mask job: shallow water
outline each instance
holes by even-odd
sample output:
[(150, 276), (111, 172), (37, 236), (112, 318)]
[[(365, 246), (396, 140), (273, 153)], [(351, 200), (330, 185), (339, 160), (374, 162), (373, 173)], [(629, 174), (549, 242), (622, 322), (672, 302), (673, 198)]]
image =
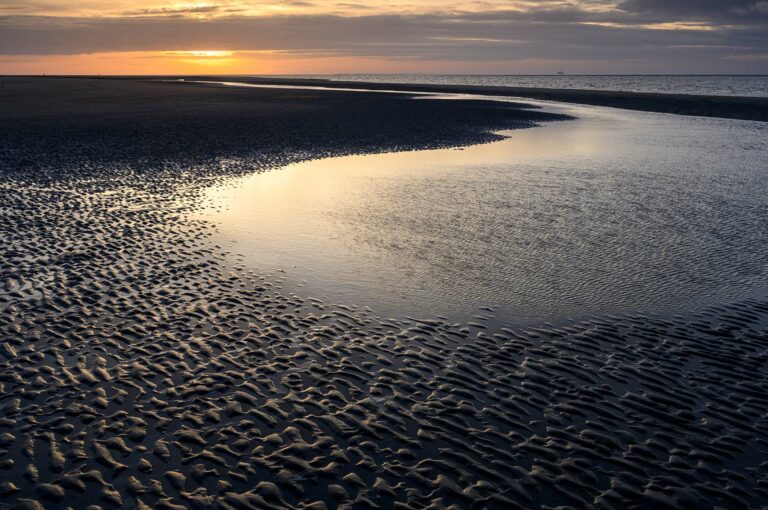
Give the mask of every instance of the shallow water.
[(250, 177), (208, 191), (211, 206), (201, 216), (219, 224), (219, 241), (242, 255), (246, 265), (263, 271), (284, 270), (284, 286), (316, 298), (371, 307), (379, 315), (465, 317), (491, 306), (501, 318), (522, 322), (627, 312), (685, 312), (705, 304), (747, 297), (764, 288), (768, 274), (768, 209), (766, 175), (768, 167), (768, 126), (762, 123), (677, 116), (550, 104), (548, 108), (578, 116), (579, 120), (508, 132), (508, 140), (470, 148), (344, 157), (302, 163)]

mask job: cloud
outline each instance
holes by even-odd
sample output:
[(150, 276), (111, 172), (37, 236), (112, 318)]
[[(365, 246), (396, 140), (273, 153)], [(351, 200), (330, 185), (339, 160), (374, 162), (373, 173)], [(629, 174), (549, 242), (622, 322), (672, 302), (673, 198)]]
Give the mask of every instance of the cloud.
[(169, 7), (151, 8), (139, 9), (120, 12), (122, 16), (144, 16), (167, 15), (194, 14), (207, 14), (221, 11), (221, 7), (217, 5), (198, 5), (196, 6), (173, 8)]
[(768, 13), (768, 1), (764, 0), (762, 0), (757, 2), (751, 6), (750, 10), (762, 13)]
[(730, 24), (759, 25), (768, 23), (768, 9), (764, 9), (765, 0), (628, 0), (624, 0), (617, 6), (622, 10), (631, 13), (636, 13), (657, 18), (662, 21), (706, 21), (716, 24)]
[[(768, 53), (768, 42), (765, 36), (768, 22), (761, 22), (763, 2), (624, 0), (618, 7), (605, 1), (576, 4), (569, 2), (519, 2), (514, 10), (395, 15), (381, 14), (346, 16), (328, 14), (248, 16), (225, 15), (202, 20), (175, 16), (180, 12), (164, 9), (158, 12), (132, 11), (131, 16), (103, 17), (64, 17), (8, 15), (0, 17), (0, 55), (59, 55), (103, 52), (220, 50), (237, 51), (271, 51), (311, 57), (345, 56), (363, 58), (469, 62), (509, 62), (527, 60), (603, 62), (607, 73), (613, 68), (630, 69), (633, 62), (646, 73), (656, 61), (660, 72), (767, 72), (767, 63), (757, 56)], [(725, 4), (758, 12), (746, 17)], [(732, 20), (749, 18), (735, 26)], [(193, 8), (206, 9), (216, 6), (204, 5)]]

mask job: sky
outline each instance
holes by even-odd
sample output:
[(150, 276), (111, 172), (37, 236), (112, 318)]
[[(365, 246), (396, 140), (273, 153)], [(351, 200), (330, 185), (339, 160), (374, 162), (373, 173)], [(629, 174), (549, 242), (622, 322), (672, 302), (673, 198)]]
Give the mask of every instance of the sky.
[(206, 0), (188, 3), (159, 0), (0, 0), (0, 74), (319, 74), (342, 73), (547, 74), (562, 72), (570, 74), (768, 74), (768, 0), (292, 0), (288, 1)]

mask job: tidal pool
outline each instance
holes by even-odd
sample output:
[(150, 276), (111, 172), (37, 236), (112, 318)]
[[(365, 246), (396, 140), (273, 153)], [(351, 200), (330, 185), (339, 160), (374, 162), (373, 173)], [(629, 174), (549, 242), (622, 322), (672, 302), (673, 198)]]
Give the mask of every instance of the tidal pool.
[(547, 124), (536, 128), (505, 132), (506, 140), (467, 148), (342, 157), (306, 162), (247, 177), (208, 190), (208, 206), (199, 216), (217, 224), (217, 241), (230, 247), (249, 266), (264, 272), (283, 271), (282, 288), (331, 302), (369, 307), (382, 316), (465, 317), (493, 310), (496, 316), (520, 323), (618, 313), (672, 313), (689, 311), (703, 305), (744, 298), (765, 290), (768, 273), (768, 126), (764, 123), (634, 112), (603, 108), (549, 104), (544, 107), (576, 116), (579, 120)]

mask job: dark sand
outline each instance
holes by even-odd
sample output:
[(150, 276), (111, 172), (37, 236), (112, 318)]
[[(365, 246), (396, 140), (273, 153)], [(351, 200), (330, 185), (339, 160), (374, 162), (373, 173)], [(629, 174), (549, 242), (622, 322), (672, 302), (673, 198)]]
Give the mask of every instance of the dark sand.
[(680, 94), (645, 93), (633, 92), (510, 87), (415, 84), (399, 84), (311, 79), (260, 77), (242, 77), (230, 76), (215, 78), (207, 76), (185, 78), (189, 80), (218, 80), (248, 83), (300, 86), (323, 86), (337, 88), (445, 93), (473, 94), (523, 98), (610, 107), (641, 111), (759, 121), (768, 122), (768, 98), (752, 97), (708, 96)]
[[(40, 170), (60, 175), (63, 165), (87, 160), (89, 165), (126, 163), (134, 173), (150, 169), (154, 176), (160, 166), (170, 171), (180, 164), (217, 163), (214, 173), (218, 175), (222, 157), (248, 171), (280, 165), (297, 160), (345, 154), (446, 147), (493, 141), (502, 138), (491, 131), (528, 127), (539, 121), (568, 119), (564, 116), (543, 113), (527, 105), (505, 105), (483, 101), (464, 101), (448, 104), (432, 101), (412, 101), (405, 95), (233, 88), (210, 84), (187, 84), (122, 80), (49, 78), (0, 78), (0, 164), (6, 172), (26, 174), (35, 166), (35, 178), (41, 178)], [(78, 175), (91, 169), (78, 166)]]
[(226, 266), (222, 249), (208, 242), (211, 226), (187, 217), (199, 205), (201, 189), (212, 181), (305, 158), (343, 153), (458, 145), (495, 139), (489, 129), (520, 127), (549, 118), (543, 113), (478, 102), (409, 101), (406, 97), (373, 94), (311, 93), (87, 80), (8, 80), (0, 92), (0, 269), (0, 508), (254, 509), (259, 508), (761, 508), (768, 499), (768, 301), (729, 304), (684, 317), (597, 317), (564, 326), (528, 328), (498, 327), (490, 317), (461, 325), (446, 320), (384, 319), (352, 304), (336, 305), (282, 292), (278, 278)]

